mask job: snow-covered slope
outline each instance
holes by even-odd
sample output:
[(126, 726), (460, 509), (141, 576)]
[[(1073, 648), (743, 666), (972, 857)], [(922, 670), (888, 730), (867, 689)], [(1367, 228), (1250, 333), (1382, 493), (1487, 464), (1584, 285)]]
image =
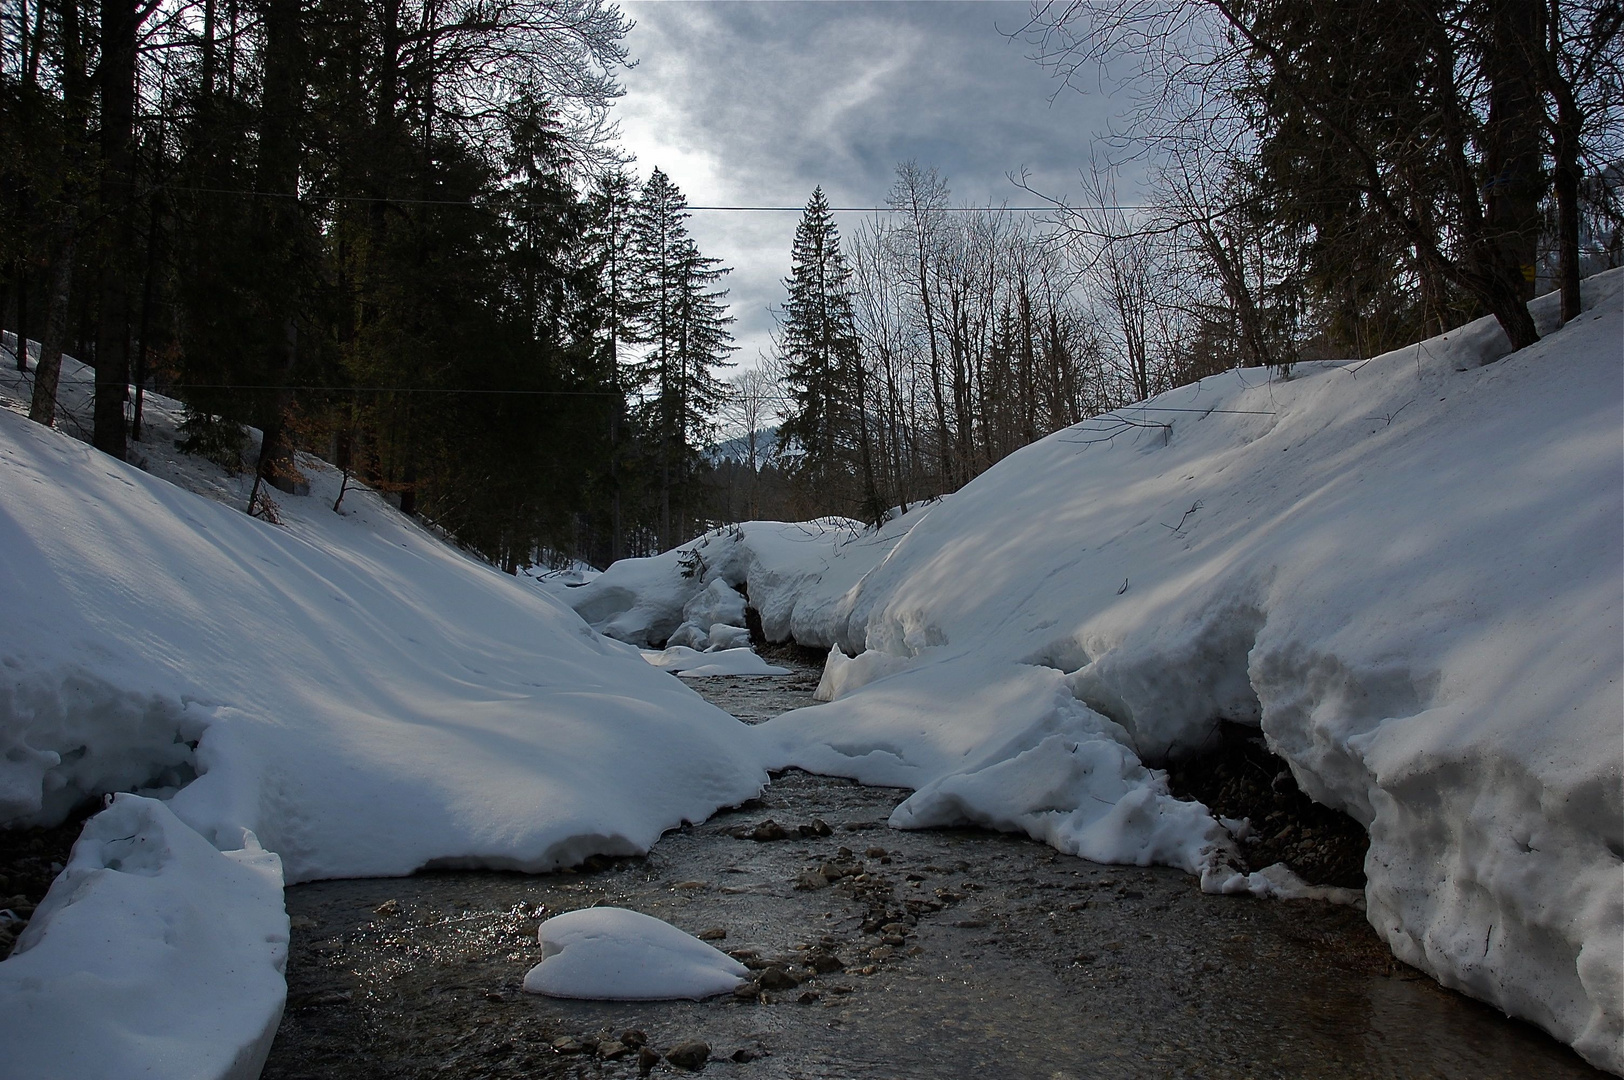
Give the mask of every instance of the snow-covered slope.
[[(1286, 382), (1257, 371), (1230, 372), (1056, 434), (1008, 458), (923, 518), (841, 603), (851, 614), (833, 638), (880, 653), (856, 673), (832, 657), (845, 697), (771, 721), (777, 762), (918, 788), (892, 819), (898, 825), (971, 821), (1028, 831), (1070, 851), (1104, 818), (1087, 800), (1156, 799), (1125, 779), (1139, 762), (1103, 755), (1100, 741), (1117, 732), (1149, 762), (1201, 745), (1219, 717), (1259, 725), (1308, 793), (1368, 825), (1368, 917), (1402, 960), (1548, 1030), (1606, 1069), (1624, 1070), (1624, 622), (1624, 321), (1620, 270), (1587, 280), (1585, 315), (1505, 360), (1505, 339), (1490, 319), (1361, 364), (1300, 364)], [(1143, 821), (1137, 858), (1180, 863), (1191, 844), (1156, 850), (1166, 833)], [(1554, 296), (1535, 303), (1543, 328), (1553, 330)]]
[[(457, 552), (402, 517), (371, 491), (352, 488), (335, 514), (338, 476), (309, 458), (310, 496), (277, 496), (282, 524), (274, 526), (182, 489), (0, 408), (0, 822), (56, 820), (86, 794), (137, 787), (167, 799), (133, 831), (92, 822), (73, 859), (85, 872), (60, 878), (41, 911), (52, 915), (0, 971), (0, 1076), (84, 1075), (52, 1052), (100, 1053), (120, 1075), (234, 1076), (275, 1028), (281, 947), (256, 928), (235, 982), (211, 982), (209, 956), (233, 956), (220, 941), (262, 924), (286, 927), (278, 890), (208, 884), (242, 879), (248, 862), (276, 879), (276, 855), (288, 879), (405, 874), (427, 865), (472, 865), (545, 870), (597, 853), (641, 853), (665, 831), (756, 794), (767, 776), (741, 725), (624, 645), (599, 637), (563, 604)], [(210, 996), (236, 996), (255, 1017), (226, 1011), (218, 1027), (185, 1022), (192, 971)], [(136, 859), (104, 849), (126, 833), (169, 854)], [(197, 908), (198, 930), (164, 898), (191, 894), (229, 899)], [(197, 465), (202, 489), (232, 495), (237, 481)], [(189, 1055), (157, 1035), (173, 1028), (195, 1040)], [(154, 469), (189, 467), (147, 445)], [(82, 371), (68, 371), (70, 401)]]
[[(644, 851), (662, 831), (751, 796), (766, 779), (734, 720), (627, 650), (597, 636), (563, 605), (445, 546), (364, 490), (346, 495), (346, 514), (331, 512), (336, 476), (311, 468), (312, 495), (282, 498), (280, 528), (190, 494), (8, 413), (0, 413), (0, 591), (4, 736), (28, 758), (7, 764), (6, 817), (60, 813), (86, 791), (137, 784), (141, 767), (171, 785), (193, 770), (201, 775), (173, 797), (172, 809), (206, 836), (225, 843), (247, 827), (282, 858), (289, 879), (400, 874), (446, 860), (536, 870), (575, 862), (589, 853)], [(124, 732), (116, 751), (103, 750), (108, 732)]]

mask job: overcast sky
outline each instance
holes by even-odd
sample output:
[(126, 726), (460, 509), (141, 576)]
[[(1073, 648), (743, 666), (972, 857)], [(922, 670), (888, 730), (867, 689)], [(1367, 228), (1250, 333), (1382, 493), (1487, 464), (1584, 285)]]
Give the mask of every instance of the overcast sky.
[[(616, 105), (625, 148), (637, 156), (634, 168), (642, 178), (656, 165), (672, 177), (692, 205), (802, 205), (818, 183), (835, 206), (883, 206), (897, 163), (909, 159), (938, 168), (951, 187), (953, 203), (1033, 202), (1007, 178), (1025, 166), (1040, 191), (1072, 194), (1092, 136), (1107, 125), (1112, 106), (1107, 96), (1060, 88), (1047, 71), (1026, 57), (1030, 46), (1004, 36), (1020, 29), (1030, 10), (1026, 2), (903, 2), (720, 0), (631, 0), (622, 6), (637, 24), (626, 42), (638, 66), (623, 75), (627, 95)], [(725, 260), (740, 363), (754, 363), (758, 350), (770, 350), (771, 310), (781, 304), (797, 214), (695, 212), (688, 225), (704, 253)], [(853, 230), (862, 215), (844, 215), (842, 233)]]

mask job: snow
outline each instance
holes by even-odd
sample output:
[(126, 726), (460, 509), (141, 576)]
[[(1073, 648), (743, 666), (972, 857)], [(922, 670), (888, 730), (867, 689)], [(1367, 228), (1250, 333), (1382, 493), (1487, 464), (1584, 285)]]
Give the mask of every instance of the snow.
[[(190, 769), (201, 775), (172, 798), (174, 812), (208, 838), (231, 838), (248, 828), (282, 857), (289, 880), (404, 874), (428, 865), (483, 865), (537, 871), (574, 863), (589, 854), (645, 852), (661, 832), (756, 794), (766, 777), (738, 722), (592, 632), (567, 608), (442, 544), (362, 489), (346, 495), (347, 515), (331, 512), (338, 477), (309, 463), (310, 497), (281, 496), (282, 527), (270, 526), (107, 459), (85, 446), (5, 413), (0, 416), (0, 609), (31, 614), (0, 626), (6, 737), (36, 755), (10, 770), (6, 790), (14, 808), (32, 781), (28, 819), (49, 820), (122, 764), (125, 783), (138, 762), (163, 786)], [(133, 716), (147, 744), (131, 751)]]
[(77, 1080), (116, 1080), (136, 1076), (252, 1078), (258, 1076), (280, 1021), (286, 990), (283, 973), (288, 939), (279, 860), (245, 833), (234, 850), (221, 852), (177, 819), (162, 802), (123, 793), (87, 824), (70, 858), (0, 972), (0, 1078), (73, 1077)]
[(853, 587), (888, 555), (902, 537), (942, 501), (938, 500), (895, 511), (878, 527), (867, 527), (848, 519), (833, 518), (797, 523), (754, 521), (715, 530), (655, 557), (621, 560), (593, 580), (560, 596), (597, 630), (622, 641), (651, 646), (671, 644), (710, 649), (738, 647), (748, 641), (736, 632), (746, 626), (745, 607), (757, 609), (766, 640), (826, 648), (840, 640), (849, 618)]
[[(198, 1076), (232, 1075), (276, 1025), (283, 923), (272, 880), (277, 855), (289, 881), (476, 865), (533, 870), (646, 849), (665, 830), (756, 794), (770, 769), (793, 766), (913, 789), (891, 818), (897, 828), (967, 823), (1018, 831), (1098, 861), (1179, 865), (1213, 891), (1340, 900), (1279, 868), (1234, 872), (1231, 828), (1170, 795), (1158, 766), (1199, 746), (1220, 719), (1256, 725), (1312, 798), (1350, 813), (1370, 831), (1366, 914), (1399, 958), (1558, 1037), (1599, 1066), (1624, 1073), (1624, 316), (1621, 271), (1586, 281), (1586, 314), (1554, 333), (1555, 297), (1533, 305), (1546, 339), (1512, 356), (1491, 319), (1365, 362), (1298, 364), (1290, 380), (1234, 371), (1067, 429), (1013, 455), (954, 495), (869, 528), (845, 520), (729, 526), (653, 559), (627, 560), (577, 586), (515, 581), (452, 550), (360, 487), (333, 513), (338, 477), (309, 458), (310, 497), (278, 496), (282, 525), (259, 522), (0, 410), (0, 613), (0, 669), (0, 819), (56, 821), (84, 795), (135, 787), (168, 802), (124, 796), (97, 820), (15, 957), (0, 965), (0, 1023), (37, 1006), (49, 1015), (24, 1035), (124, 1064), (176, 1031)], [(672, 678), (767, 664), (742, 648), (752, 607), (767, 639), (831, 649), (817, 705), (747, 730)], [(647, 993), (602, 957), (635, 957), (640, 976), (694, 974), (683, 948), (649, 966), (666, 939), (597, 910), (586, 923), (526, 979)], [(149, 469), (240, 508), (245, 481), (142, 443)], [(107, 849), (128, 832), (172, 852), (151, 876), (113, 868)], [(104, 998), (66, 989), (78, 972), (126, 975)], [(85, 370), (65, 361), (65, 401), (87, 397)], [(158, 440), (173, 436), (174, 406), (154, 401)], [(211, 980), (231, 949), (232, 992)], [(221, 1017), (214, 1027), (182, 1029), (192, 1015)]]
[(790, 669), (769, 664), (747, 646), (723, 649), (715, 652), (703, 652), (682, 646), (671, 646), (662, 651), (645, 650), (640, 653), (651, 666), (688, 678), (731, 676), (778, 676), (791, 674)]
[(553, 997), (606, 1000), (635, 1000), (702, 999), (731, 992), (749, 973), (740, 962), (666, 922), (641, 913), (617, 907), (594, 907), (573, 911), (544, 921), (537, 930), (544, 958), (524, 976), (524, 990)]
[[(230, 867), (278, 857), (287, 880), (407, 874), (423, 867), (483, 866), (541, 872), (595, 855), (644, 853), (663, 832), (756, 795), (768, 778), (744, 726), (623, 645), (595, 634), (563, 603), (462, 554), (393, 510), (379, 495), (353, 484), (335, 514), (340, 476), (314, 459), (300, 458), (312, 488), (307, 498), (276, 494), (280, 526), (243, 515), (248, 479), (169, 451), (179, 407), (148, 399), (154, 430), (136, 449), (150, 467), (214, 498), (198, 495), (19, 417), (14, 399), (0, 411), (0, 819), (10, 824), (58, 822), (77, 801), (113, 788), (163, 797), (161, 834), (174, 856), (147, 885), (101, 870), (88, 887), (59, 880), (37, 948), (0, 964), (0, 1016), (39, 1016), (38, 1054), (88, 1054), (123, 1076), (150, 1052), (156, 1075), (229, 1076), (249, 1067), (261, 1036), (275, 1028), (282, 986), (257, 923), (283, 919), (278, 892), (210, 885)], [(89, 370), (65, 360), (63, 425), (72, 429), (88, 393)], [(241, 943), (233, 981), (212, 975), (229, 941)], [(14, 372), (2, 373), (0, 396), (25, 397)], [(238, 1010), (200, 1011), (200, 997), (239, 1001)], [(63, 1063), (27, 1075), (89, 1075)], [(151, 1032), (151, 1046), (132, 1046), (133, 1032)], [(163, 899), (195, 895), (195, 909)]]
[[(1556, 332), (1554, 295), (1533, 305), (1547, 338), (1513, 356), (1491, 319), (1365, 362), (1298, 364), (1290, 380), (1234, 371), (1062, 431), (1009, 457), (922, 518), (839, 604), (848, 618), (831, 636), (857, 659), (831, 654), (823, 689), (832, 701), (769, 721), (773, 767), (794, 765), (917, 789), (892, 824), (933, 825), (959, 820), (1026, 831), (1064, 849), (1199, 868), (1208, 889), (1290, 894), (1278, 875), (1223, 876), (1223, 839), (1167, 807), (1153, 764), (1197, 748), (1219, 718), (1257, 725), (1312, 798), (1350, 813), (1369, 828), (1367, 915), (1398, 957), (1454, 987), (1540, 1025), (1602, 1067), (1624, 1072), (1624, 721), (1619, 678), (1624, 669), (1623, 271), (1586, 281), (1586, 314)], [(1083, 805), (1095, 798), (1117, 801), (1105, 815)]]

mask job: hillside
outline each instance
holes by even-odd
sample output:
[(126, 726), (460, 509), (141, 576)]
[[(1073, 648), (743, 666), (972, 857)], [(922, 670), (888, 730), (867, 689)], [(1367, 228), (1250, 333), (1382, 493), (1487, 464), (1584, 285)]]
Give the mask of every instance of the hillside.
[[(269, 524), (100, 454), (78, 441), (0, 409), (0, 817), (11, 823), (56, 821), (86, 795), (135, 790), (91, 824), (69, 867), (0, 971), (0, 1075), (130, 1076), (173, 1055), (179, 1038), (198, 1075), (254, 1074), (282, 1008), (280, 966), (287, 934), (280, 884), (317, 878), (408, 874), (427, 865), (475, 865), (539, 871), (572, 864), (592, 853), (641, 853), (664, 831), (756, 794), (767, 775), (738, 723), (626, 648), (592, 633), (563, 604), (451, 548), (365, 490), (352, 488), (335, 514), (338, 474), (308, 458), (309, 497), (279, 496), (281, 525)], [(243, 479), (172, 453), (161, 428), (145, 445), (150, 466), (232, 499)]]

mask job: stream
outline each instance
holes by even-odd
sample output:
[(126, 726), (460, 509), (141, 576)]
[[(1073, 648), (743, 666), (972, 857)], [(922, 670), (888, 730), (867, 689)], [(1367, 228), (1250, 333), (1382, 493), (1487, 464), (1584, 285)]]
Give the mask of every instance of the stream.
[[(592, 860), (576, 870), (537, 876), (489, 872), (434, 872), (403, 879), (337, 880), (293, 886), (285, 894), (292, 925), (287, 1008), (264, 1078), (619, 1077), (680, 1074), (670, 1061), (639, 1060), (636, 1042), (661, 1051), (696, 1039), (709, 1047), (708, 1075), (755, 1080), (853, 1078), (1383, 1077), (1558, 1078), (1602, 1075), (1544, 1033), (1453, 992), (1394, 960), (1356, 909), (1203, 895), (1194, 879), (1173, 869), (1097, 866), (1022, 837), (971, 830), (896, 832), (884, 823), (905, 792), (792, 771), (776, 778), (758, 801), (666, 835), (646, 858)], [(581, 1002), (528, 995), (519, 989), (525, 972), (541, 959), (535, 931), (541, 918), (598, 903), (634, 908), (706, 937), (761, 973), (759, 993), (696, 1002)], [(693, 679), (695, 690), (748, 723), (812, 702), (818, 670), (798, 663), (793, 677)]]

